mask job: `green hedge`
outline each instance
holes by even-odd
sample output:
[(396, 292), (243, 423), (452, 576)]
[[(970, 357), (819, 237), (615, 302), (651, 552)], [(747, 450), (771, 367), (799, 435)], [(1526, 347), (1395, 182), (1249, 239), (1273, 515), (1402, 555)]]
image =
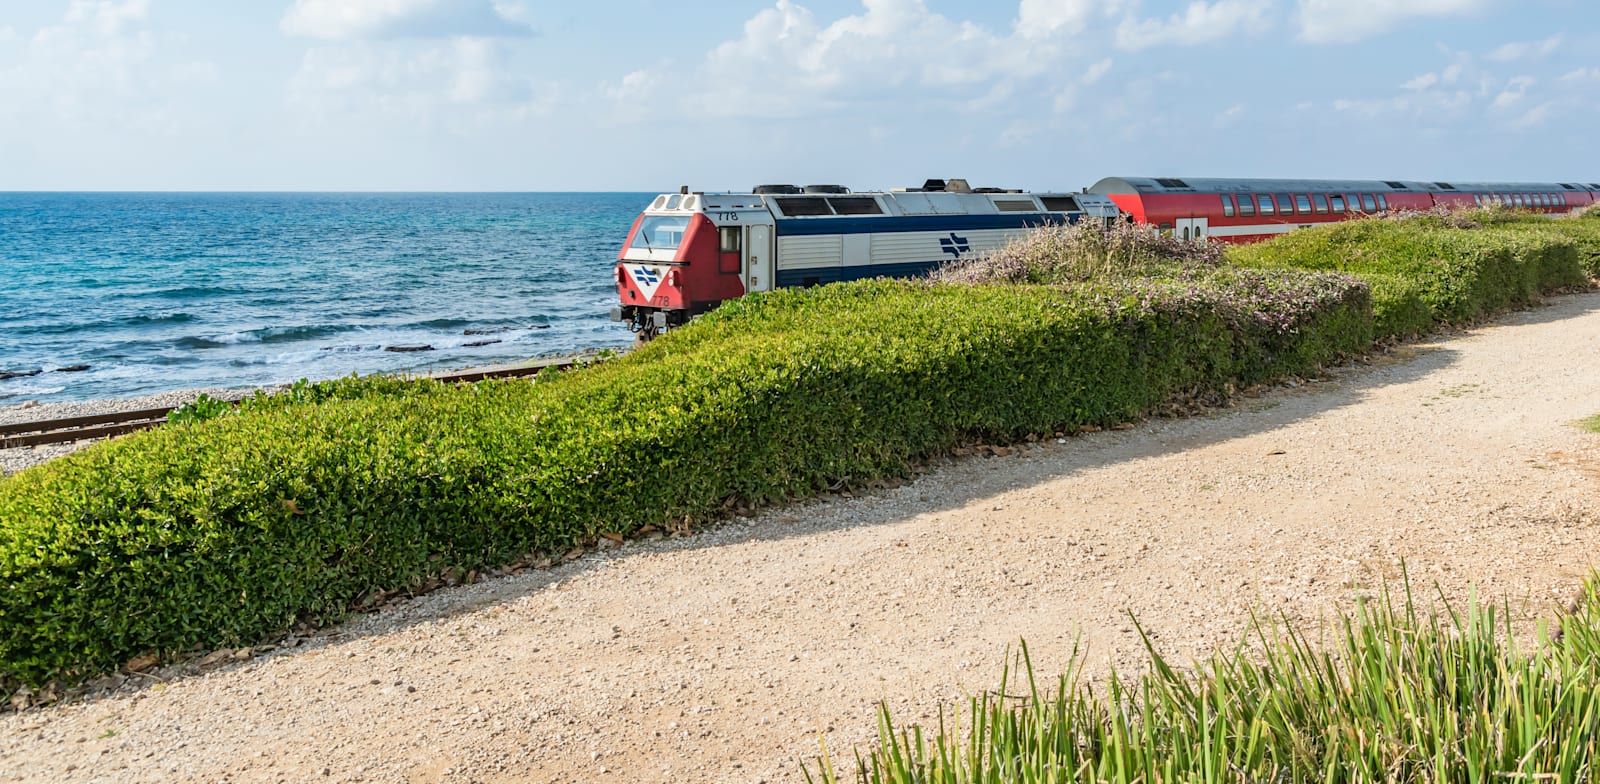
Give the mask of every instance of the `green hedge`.
[(1222, 270), (1194, 280), (1074, 287), (964, 286), (878, 281), (746, 297), (621, 359), (558, 377), (460, 386), (376, 378), (303, 385), (284, 395), (258, 398), (226, 416), (134, 434), (0, 480), (0, 686), (78, 679), (114, 668), (137, 654), (249, 643), (309, 620), (337, 618), (365, 591), (415, 587), (430, 575), (503, 563), (531, 551), (555, 552), (602, 534), (715, 514), (730, 496), (757, 505), (817, 492), (838, 482), (906, 473), (912, 461), (971, 437), (1013, 438), (1063, 427), (1126, 421), (1177, 395), (1300, 373), (1369, 345), (1373, 335), (1367, 287), (1342, 276)]
[(1367, 219), (1298, 230), (1271, 241), (1230, 249), (1230, 261), (1247, 267), (1334, 270), (1355, 274), (1372, 284), (1377, 334), (1381, 338), (1414, 336), (1432, 331), (1438, 324), (1468, 322), (1507, 308), (1536, 301), (1540, 293), (1584, 284), (1587, 279), (1575, 240), (1551, 228), (1549, 219), (1539, 228), (1522, 225), (1464, 229), (1441, 225), (1436, 215), (1406, 220)]

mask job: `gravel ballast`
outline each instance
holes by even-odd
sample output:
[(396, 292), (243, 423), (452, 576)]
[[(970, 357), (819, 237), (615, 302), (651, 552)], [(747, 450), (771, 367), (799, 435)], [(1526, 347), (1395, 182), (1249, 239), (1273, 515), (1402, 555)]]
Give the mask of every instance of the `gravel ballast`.
[(201, 674), (133, 676), (108, 696), (0, 716), (0, 781), (743, 782), (800, 781), (797, 761), (814, 756), (823, 738), (842, 764), (875, 733), (875, 703), (887, 699), (901, 721), (935, 720), (939, 708), (996, 685), (1008, 647), (1026, 637), (1038, 673), (1048, 676), (1064, 667), (1076, 642), (1089, 646), (1088, 675), (1139, 671), (1145, 660), (1131, 612), (1163, 653), (1179, 663), (1241, 639), (1253, 608), (1316, 624), (1408, 571), (1419, 596), (1465, 601), (1470, 589), (1508, 607), (1524, 632), (1571, 600), (1596, 560), (1600, 437), (1573, 424), (1600, 411), (1600, 294), (1585, 292), (1462, 334), (1401, 348), (1318, 383), (1281, 388), (1215, 413), (1033, 445), (1006, 456), (950, 460), (905, 487), (775, 509), (687, 538), (627, 544), (555, 567), (442, 591), (385, 608), (316, 637), (267, 651), (222, 652)]

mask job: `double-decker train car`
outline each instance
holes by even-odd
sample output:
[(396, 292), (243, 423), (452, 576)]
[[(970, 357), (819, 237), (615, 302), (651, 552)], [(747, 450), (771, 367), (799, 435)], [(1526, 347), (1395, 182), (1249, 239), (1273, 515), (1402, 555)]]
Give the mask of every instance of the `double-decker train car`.
[(610, 315), (646, 338), (680, 324), (726, 300), (776, 287), (807, 286), (872, 277), (904, 277), (927, 273), (939, 264), (998, 249), (1036, 226), (1074, 224), (1084, 219), (1113, 222), (1122, 214), (1109, 197), (1082, 193), (1032, 193), (1010, 190), (969, 188), (963, 180), (929, 180), (920, 188), (875, 192), (851, 192), (840, 186), (761, 185), (748, 193), (681, 192), (657, 196), (633, 225), (614, 272), (621, 302)]
[(1427, 210), (1437, 206), (1502, 206), (1554, 214), (1586, 206), (1600, 198), (1600, 184), (1546, 183), (1461, 183), (1409, 181), (1155, 178), (1112, 177), (1103, 179), (1087, 190), (1110, 197), (1128, 216), (1184, 238), (1209, 238), (1230, 242), (1258, 241), (1299, 228), (1392, 210)]

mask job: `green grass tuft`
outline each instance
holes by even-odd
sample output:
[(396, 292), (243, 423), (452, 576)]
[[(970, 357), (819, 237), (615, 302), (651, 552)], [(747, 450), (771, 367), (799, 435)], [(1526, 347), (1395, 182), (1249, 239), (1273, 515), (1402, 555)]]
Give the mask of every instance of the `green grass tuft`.
[[(1554, 634), (1542, 630), (1532, 651), (1515, 644), (1506, 613), (1474, 601), (1462, 612), (1422, 613), (1408, 591), (1398, 605), (1387, 595), (1345, 619), (1338, 639), (1319, 645), (1287, 623), (1257, 625), (1258, 656), (1239, 650), (1217, 653), (1191, 672), (1172, 667), (1144, 637), (1151, 664), (1139, 678), (1112, 677), (1102, 692), (1081, 680), (1081, 650), (1049, 692), (1039, 688), (1025, 646), (1002, 676), (999, 690), (970, 699), (963, 722), (942, 715), (937, 727), (897, 727), (886, 705), (880, 709), (878, 742), (858, 760), (854, 779), (865, 784), (1019, 782), (1133, 784), (1144, 782), (1394, 782), (1592, 781), (1600, 742), (1600, 698), (1595, 671), (1600, 665), (1600, 615), (1592, 580), (1585, 605)], [(830, 759), (805, 769), (807, 781), (841, 782)], [(1003, 696), (1022, 693), (1020, 704)]]

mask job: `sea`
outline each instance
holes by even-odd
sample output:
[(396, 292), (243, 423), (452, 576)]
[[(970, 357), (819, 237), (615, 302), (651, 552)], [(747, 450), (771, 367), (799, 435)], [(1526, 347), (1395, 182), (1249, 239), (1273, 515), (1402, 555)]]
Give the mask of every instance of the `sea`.
[(248, 388), (371, 373), (421, 373), (629, 345), (633, 335), (608, 318), (616, 297), (612, 268), (630, 225), (655, 194), (627, 193), (0, 193), (0, 405), (126, 397), (195, 388)]

